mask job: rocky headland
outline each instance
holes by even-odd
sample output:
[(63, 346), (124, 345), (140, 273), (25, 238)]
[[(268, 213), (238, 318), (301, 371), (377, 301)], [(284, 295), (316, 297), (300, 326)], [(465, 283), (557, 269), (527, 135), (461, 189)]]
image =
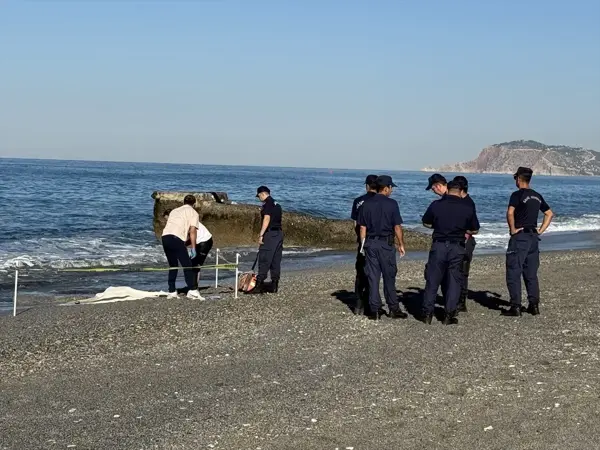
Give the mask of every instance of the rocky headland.
[[(166, 220), (164, 216), (165, 211), (181, 206), (185, 195), (192, 194), (197, 200), (195, 207), (203, 223), (211, 232), (220, 248), (255, 245), (260, 228), (260, 214), (258, 205), (236, 204), (229, 201), (227, 194), (222, 192), (205, 192), (199, 193), (177, 192), (155, 192), (151, 195), (155, 202), (153, 223), (156, 236), (160, 239)], [(352, 220), (331, 219), (311, 216), (306, 214), (285, 211), (283, 219), (286, 246), (321, 248), (327, 248), (339, 250), (352, 250), (356, 248), (356, 237)], [(407, 250), (426, 250), (430, 244), (430, 235), (405, 229), (405, 238)]]
[(483, 173), (514, 173), (519, 166), (531, 167), (536, 175), (585, 176), (600, 176), (600, 152), (582, 148), (559, 145), (547, 145), (534, 141), (519, 140), (488, 146), (481, 151), (477, 158), (470, 161), (444, 165), (437, 168), (424, 168), (423, 171), (434, 172)]

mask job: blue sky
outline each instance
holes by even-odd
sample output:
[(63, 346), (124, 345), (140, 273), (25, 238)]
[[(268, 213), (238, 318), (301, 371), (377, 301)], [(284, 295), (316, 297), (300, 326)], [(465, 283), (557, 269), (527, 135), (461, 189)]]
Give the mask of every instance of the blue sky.
[(29, 1), (3, 0), (0, 5), (0, 156), (80, 159), (363, 168), (413, 169), (473, 158), (486, 145), (518, 138), (600, 149), (600, 1), (465, 1), (305, 0), (109, 1)]

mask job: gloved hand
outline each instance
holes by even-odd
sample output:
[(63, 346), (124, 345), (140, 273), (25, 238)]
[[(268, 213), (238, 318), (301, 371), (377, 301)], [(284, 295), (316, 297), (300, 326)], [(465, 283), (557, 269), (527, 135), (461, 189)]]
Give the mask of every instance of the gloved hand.
[(197, 255), (196, 250), (195, 248), (189, 248), (188, 250), (188, 254), (190, 258), (190, 259), (194, 259)]

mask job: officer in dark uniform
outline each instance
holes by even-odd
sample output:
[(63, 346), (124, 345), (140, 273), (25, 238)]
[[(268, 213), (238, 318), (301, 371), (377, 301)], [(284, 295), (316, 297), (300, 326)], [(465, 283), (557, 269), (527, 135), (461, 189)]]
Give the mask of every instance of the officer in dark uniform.
[(395, 279), (397, 272), (395, 238), (397, 239), (397, 249), (403, 257), (405, 253), (402, 223), (403, 223), (398, 204), (395, 200), (389, 198), (395, 185), (390, 176), (382, 175), (376, 179), (377, 194), (363, 204), (359, 211), (358, 223), (360, 227), (360, 236), (366, 258), (365, 268), (369, 285), (369, 318), (378, 321), (380, 317), (381, 299), (379, 291), (379, 282), (383, 274), (384, 294), (389, 310), (389, 317), (404, 319), (409, 316), (401, 310), (396, 292)]
[(264, 283), (270, 270), (271, 277), (271, 287), (270, 292), (277, 292), (280, 278), (280, 269), (282, 257), (284, 235), (282, 229), (282, 207), (271, 197), (269, 188), (265, 186), (260, 186), (257, 190), (257, 196), (263, 204), (260, 212), (261, 218), (261, 228), (259, 237), (258, 271), (255, 288), (249, 293), (260, 294), (268, 291)]
[(432, 244), (427, 265), (427, 277), (423, 302), (423, 313), (421, 320), (430, 325), (433, 316), (437, 291), (446, 273), (448, 282), (445, 303), (445, 315), (443, 324), (457, 324), (456, 311), (461, 291), (463, 279), (462, 264), (466, 254), (465, 243), (465, 233), (476, 234), (480, 227), (475, 209), (460, 196), (460, 186), (456, 181), (452, 181), (447, 184), (448, 193), (439, 200), (432, 202), (422, 218), (423, 225), (429, 228), (433, 228)]
[[(447, 182), (446, 178), (442, 175), (438, 173), (433, 173), (428, 179), (428, 184), (425, 190), (430, 190), (441, 198), (447, 194)], [(441, 286), (442, 295), (445, 301), (446, 297), (447, 285), (447, 279), (445, 276), (442, 281)], [(425, 280), (427, 280), (427, 264), (425, 265), (424, 276)]]
[(367, 175), (365, 182), (366, 193), (356, 198), (353, 203), (351, 214), (351, 218), (354, 222), (357, 242), (358, 246), (355, 267), (356, 271), (355, 286), (355, 294), (357, 298), (356, 304), (354, 310), (354, 314), (362, 314), (368, 304), (368, 279), (365, 273), (365, 256), (361, 251), (360, 227), (357, 222), (360, 208), (365, 201), (376, 195), (377, 191), (377, 184), (376, 186), (377, 175)]
[[(465, 235), (466, 240), (465, 244), (466, 254), (462, 266), (463, 274), (464, 276), (462, 288), (457, 310), (460, 312), (467, 312), (466, 300), (468, 293), (468, 279), (470, 271), (470, 267), (472, 260), (474, 251), (476, 244), (475, 238), (469, 234)], [(468, 181), (466, 177), (462, 176), (456, 176), (453, 180), (459, 183), (461, 191), (461, 197), (475, 209), (476, 209), (475, 204), (468, 193)]]
[[(528, 297), (528, 305), (527, 312), (533, 315), (539, 315), (539, 288), (537, 272), (539, 268), (539, 236), (545, 232), (552, 220), (553, 214), (549, 206), (541, 195), (529, 187), (533, 172), (531, 168), (519, 167), (514, 177), (518, 190), (512, 193), (509, 202), (507, 213), (507, 220), (511, 236), (506, 253), (506, 280), (510, 298), (510, 309), (502, 312), (503, 315), (512, 316), (521, 316), (521, 276), (523, 277)], [(544, 215), (542, 225), (538, 228), (538, 216), (540, 210)]]

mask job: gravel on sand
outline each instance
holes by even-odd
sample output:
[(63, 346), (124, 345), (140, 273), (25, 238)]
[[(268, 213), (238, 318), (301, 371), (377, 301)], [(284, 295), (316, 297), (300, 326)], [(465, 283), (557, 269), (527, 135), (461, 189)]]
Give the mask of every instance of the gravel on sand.
[[(345, 265), (318, 272), (305, 271), (284, 277), (278, 294), (234, 297), (228, 292), (220, 300), (156, 299), (97, 305), (37, 306), (15, 317), (0, 317), (0, 449), (73, 448), (84, 449), (418, 449), (597, 449), (600, 432), (600, 314), (600, 252), (543, 253), (540, 277), (542, 293), (541, 316), (500, 317), (499, 309), (507, 303), (503, 257), (475, 257), (471, 271), (469, 310), (456, 326), (443, 326), (438, 320), (428, 326), (413, 319), (372, 322), (352, 314), (345, 303), (352, 301), (353, 269)], [(397, 285), (400, 297), (414, 310), (423, 286), (423, 261), (401, 261), (399, 267)]]

